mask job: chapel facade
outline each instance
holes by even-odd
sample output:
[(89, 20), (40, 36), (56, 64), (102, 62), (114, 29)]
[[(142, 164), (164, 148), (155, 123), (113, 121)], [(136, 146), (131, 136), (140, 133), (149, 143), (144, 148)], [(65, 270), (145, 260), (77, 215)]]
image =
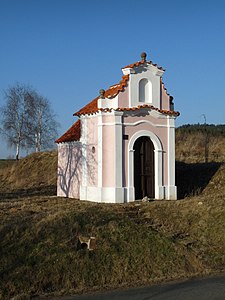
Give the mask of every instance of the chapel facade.
[(160, 199), (173, 200), (177, 199), (177, 188), (175, 184), (175, 121), (180, 112), (174, 111), (173, 97), (169, 95), (161, 78), (165, 70), (152, 62), (146, 60), (146, 53), (142, 53), (141, 60), (122, 68), (123, 75), (121, 81), (106, 90), (100, 90), (100, 95), (74, 114), (78, 119), (67, 132), (58, 139), (58, 170), (57, 195), (67, 197), (98, 202), (121, 203), (139, 200), (146, 196), (151, 199)]

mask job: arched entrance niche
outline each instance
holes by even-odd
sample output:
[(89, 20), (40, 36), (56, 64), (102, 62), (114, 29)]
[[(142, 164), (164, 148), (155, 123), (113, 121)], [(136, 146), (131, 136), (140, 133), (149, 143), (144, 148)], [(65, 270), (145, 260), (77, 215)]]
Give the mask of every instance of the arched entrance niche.
[[(143, 192), (146, 192), (146, 185), (145, 181), (155, 179), (152, 183), (154, 185), (150, 195), (144, 195), (149, 197), (154, 196), (155, 199), (164, 199), (164, 189), (162, 185), (162, 146), (160, 141), (158, 137), (153, 133), (146, 130), (142, 130), (137, 132), (133, 135), (129, 141), (128, 146), (128, 193), (127, 202), (134, 201), (139, 195), (144, 197)], [(139, 158), (138, 159), (138, 155), (142, 155), (143, 150), (153, 154), (150, 159), (154, 164), (149, 172), (155, 171), (154, 172), (152, 179), (147, 178), (148, 176), (142, 179), (142, 181), (135, 179), (136, 174), (134, 172), (144, 171), (145, 173), (144, 166), (141, 171), (135, 164), (141, 163), (141, 159), (145, 163), (145, 157)], [(141, 184), (145, 185), (135, 191), (135, 188)], [(140, 153), (135, 153), (135, 151)], [(143, 174), (144, 177), (146, 176)]]
[(154, 146), (152, 142), (149, 137), (143, 136), (137, 139), (134, 144), (134, 182), (135, 200), (141, 199), (146, 196), (150, 198), (155, 198), (155, 182), (154, 159)]

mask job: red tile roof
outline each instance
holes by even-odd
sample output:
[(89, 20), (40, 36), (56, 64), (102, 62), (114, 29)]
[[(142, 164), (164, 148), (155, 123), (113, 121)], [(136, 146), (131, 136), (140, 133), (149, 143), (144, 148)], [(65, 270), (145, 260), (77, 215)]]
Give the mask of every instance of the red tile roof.
[(76, 121), (62, 136), (55, 141), (57, 143), (70, 142), (75, 141), (79, 141), (81, 133), (80, 119)]
[(83, 114), (91, 114), (95, 113), (99, 110), (98, 107), (98, 101), (99, 97), (97, 97), (89, 103), (80, 110), (72, 115), (77, 116), (79, 116)]
[(152, 63), (152, 61), (138, 61), (140, 62), (136, 62), (132, 64), (128, 65), (121, 69), (132, 68), (137, 67), (141, 65), (149, 64), (154, 66), (161, 70), (165, 71), (165, 68), (164, 70), (161, 66), (160, 68), (157, 64)]
[[(106, 98), (113, 98), (119, 94), (120, 92), (124, 91), (124, 89), (127, 85), (127, 83), (129, 79), (129, 75), (124, 75), (119, 83), (112, 86), (107, 90), (105, 91), (104, 96)], [(99, 97), (97, 97), (94, 99), (89, 103), (77, 112), (73, 114), (75, 115), (73, 116), (79, 116), (83, 114), (91, 114), (95, 113), (99, 110), (98, 107), (98, 101)], [(153, 64), (152, 61), (140, 61), (129, 65), (123, 68), (131, 68), (146, 64), (150, 64), (157, 67), (159, 69), (165, 71), (161, 66), (160, 68), (157, 64)]]
[[(79, 141), (81, 133), (80, 120), (73, 124), (71, 128), (64, 134), (54, 142), (58, 143), (75, 141)], [(85, 106), (73, 115), (78, 116), (88, 114), (93, 114), (97, 112), (97, 111), (110, 112), (115, 109), (110, 108), (100, 109), (98, 107), (98, 102), (99, 96), (98, 96)], [(129, 80), (129, 75), (124, 75), (119, 83), (112, 86), (104, 92), (104, 97), (109, 99), (113, 98), (123, 91), (127, 84)], [(114, 110), (119, 111), (133, 111), (142, 109), (146, 108), (157, 111), (163, 114), (170, 115), (179, 116), (180, 112), (168, 110), (163, 110), (155, 107), (149, 104), (142, 104), (144, 105), (139, 105), (135, 107), (129, 108), (118, 108)], [(153, 64), (152, 61), (141, 61), (128, 65), (122, 69), (129, 68), (133, 68), (137, 67), (141, 65), (150, 64), (156, 67), (161, 70), (165, 71), (161, 66), (160, 68), (157, 64)], [(168, 96), (173, 97), (168, 94), (163, 82), (161, 81), (164, 88)]]
[(122, 75), (122, 79), (119, 83), (119, 84), (112, 85), (106, 92), (105, 90), (104, 97), (107, 98), (113, 98), (119, 94), (120, 92), (124, 91), (124, 89), (127, 85), (127, 83), (129, 79), (129, 75), (124, 75), (123, 77)]
[[(112, 86), (107, 90), (105, 91), (104, 96), (106, 98), (113, 98), (119, 94), (120, 92), (124, 91), (124, 89), (127, 85), (127, 83), (129, 79), (129, 75), (125, 75), (121, 77), (123, 78), (122, 79), (119, 83)], [(92, 114), (98, 111), (98, 101), (99, 97), (97, 97), (89, 103), (80, 110), (78, 112), (74, 113), (74, 115), (79, 116), (83, 114)]]

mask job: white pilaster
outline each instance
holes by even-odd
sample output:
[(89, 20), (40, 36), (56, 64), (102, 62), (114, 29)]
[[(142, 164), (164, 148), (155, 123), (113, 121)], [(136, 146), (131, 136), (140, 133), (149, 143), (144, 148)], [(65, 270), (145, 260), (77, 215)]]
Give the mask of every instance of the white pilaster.
[(132, 149), (128, 149), (128, 179), (127, 196), (127, 202), (131, 202), (135, 200), (134, 182), (134, 153), (133, 146), (132, 144)]
[(167, 122), (168, 150), (167, 156), (168, 166), (168, 186), (164, 187), (166, 188), (165, 193), (165, 198), (168, 200), (176, 200), (177, 198), (177, 189), (175, 185), (175, 117), (168, 116), (167, 118)]
[(123, 142), (122, 144), (123, 138), (123, 133), (122, 120), (123, 112), (116, 112), (114, 113), (115, 117), (115, 195), (115, 199), (117, 203), (123, 203), (125, 199), (124, 198), (123, 177)]
[(162, 166), (163, 158), (162, 160), (163, 152), (161, 149), (155, 149), (154, 152), (154, 156), (155, 166), (154, 164), (155, 170), (155, 199), (164, 199), (164, 189), (162, 180), (163, 176), (162, 171), (163, 170)]

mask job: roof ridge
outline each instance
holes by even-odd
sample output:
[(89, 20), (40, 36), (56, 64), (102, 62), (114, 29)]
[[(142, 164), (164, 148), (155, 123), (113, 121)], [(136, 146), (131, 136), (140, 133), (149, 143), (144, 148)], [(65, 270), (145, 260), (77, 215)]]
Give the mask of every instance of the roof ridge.
[(126, 66), (121, 69), (132, 68), (137, 67), (141, 65), (148, 64), (152, 65), (156, 67), (161, 70), (165, 71), (165, 70), (164, 68), (159, 66), (156, 64), (155, 64), (151, 61), (140, 61), (133, 63)]

